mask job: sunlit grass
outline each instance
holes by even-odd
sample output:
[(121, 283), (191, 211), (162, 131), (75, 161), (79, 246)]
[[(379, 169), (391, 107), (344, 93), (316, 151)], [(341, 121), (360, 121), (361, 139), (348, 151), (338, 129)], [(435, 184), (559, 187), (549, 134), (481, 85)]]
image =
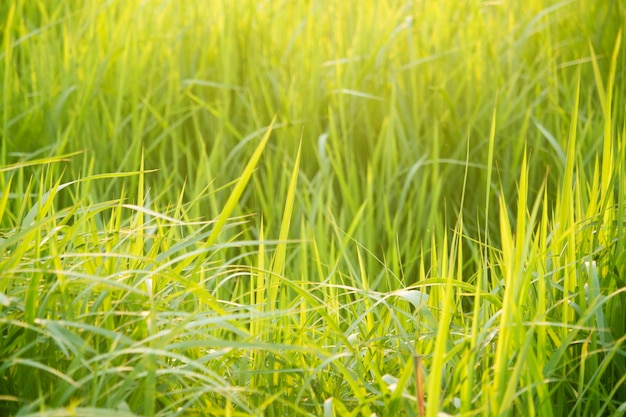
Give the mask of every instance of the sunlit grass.
[(26, 416), (194, 416), (419, 416), (422, 403), (425, 415), (492, 416), (626, 415), (626, 161), (624, 5), (611, 1), (442, 2), (202, 1), (38, 1), (0, 2), (0, 334), (0, 414)]

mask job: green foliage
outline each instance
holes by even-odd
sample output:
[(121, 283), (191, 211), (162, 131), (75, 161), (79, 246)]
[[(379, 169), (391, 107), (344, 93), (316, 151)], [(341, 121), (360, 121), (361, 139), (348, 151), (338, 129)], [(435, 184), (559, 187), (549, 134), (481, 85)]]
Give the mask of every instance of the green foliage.
[(626, 101), (626, 55), (622, 36), (626, 10), (620, 1), (432, 2), (282, 1), (18, 0), (0, 2), (0, 414), (19, 416), (177, 415), (252, 416), (417, 416), (424, 398), (426, 415), (493, 416), (626, 415)]

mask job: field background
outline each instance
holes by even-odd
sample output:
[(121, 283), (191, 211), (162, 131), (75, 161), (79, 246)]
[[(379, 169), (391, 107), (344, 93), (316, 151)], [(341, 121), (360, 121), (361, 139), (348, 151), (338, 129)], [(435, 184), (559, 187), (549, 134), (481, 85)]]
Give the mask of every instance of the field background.
[(26, 416), (297, 416), (435, 416), (439, 413), (463, 416), (615, 416), (626, 415), (626, 53), (623, 38), (626, 7), (620, 0), (439, 1), (91, 0), (12, 0), (0, 4), (0, 414)]

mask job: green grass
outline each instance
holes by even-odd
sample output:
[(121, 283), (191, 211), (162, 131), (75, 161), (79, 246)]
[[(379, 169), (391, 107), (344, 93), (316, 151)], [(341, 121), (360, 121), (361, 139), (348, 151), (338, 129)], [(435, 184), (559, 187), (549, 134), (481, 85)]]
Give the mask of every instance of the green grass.
[(0, 416), (419, 416), (422, 400), (426, 416), (626, 416), (626, 220), (626, 9), (621, 1), (401, 1), (119, 0), (0, 1)]

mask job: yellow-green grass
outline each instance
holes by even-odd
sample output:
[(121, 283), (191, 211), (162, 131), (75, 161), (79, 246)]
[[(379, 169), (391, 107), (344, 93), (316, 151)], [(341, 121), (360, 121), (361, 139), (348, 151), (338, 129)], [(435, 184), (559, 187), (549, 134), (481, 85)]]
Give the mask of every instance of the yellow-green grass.
[(19, 0), (0, 2), (0, 414), (26, 416), (194, 416), (418, 416), (423, 401), (425, 415), (494, 416), (613, 416), (626, 414), (626, 52), (622, 38), (626, 8), (620, 1), (422, 1), (108, 0)]

